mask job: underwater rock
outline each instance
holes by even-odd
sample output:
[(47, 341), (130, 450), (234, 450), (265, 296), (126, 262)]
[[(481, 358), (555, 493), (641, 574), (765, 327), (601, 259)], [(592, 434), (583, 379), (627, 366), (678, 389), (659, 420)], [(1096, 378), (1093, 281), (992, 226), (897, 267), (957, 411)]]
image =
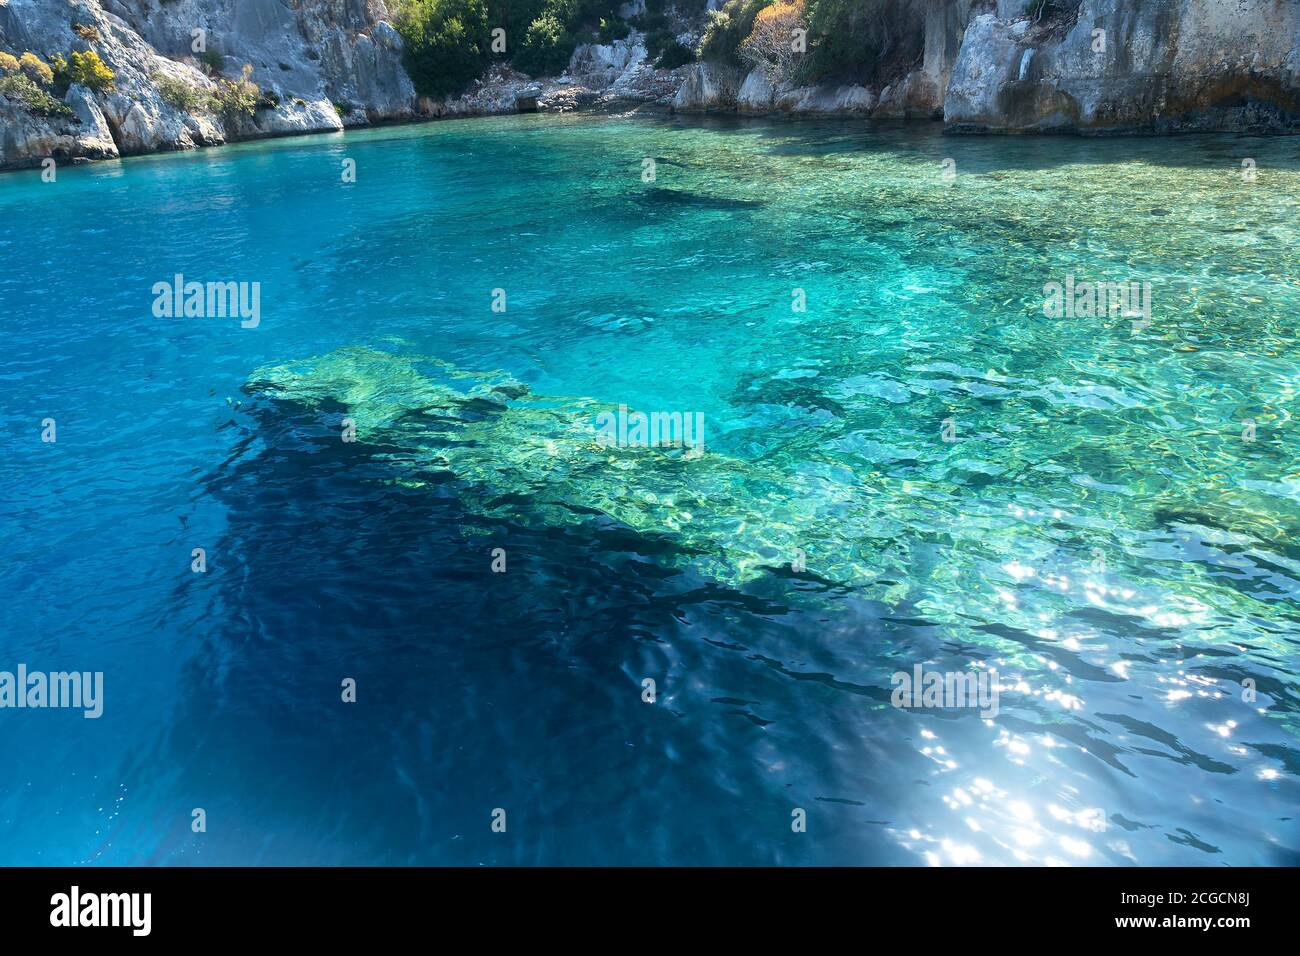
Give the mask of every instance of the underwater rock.
[[(288, 420), (291, 432), (334, 439), (343, 417), (355, 423), (355, 449), (389, 470), (392, 484), (452, 493), (469, 515), (538, 527), (575, 527), (610, 522), (655, 541), (657, 560), (734, 588), (770, 575), (797, 576), (815, 586), (850, 589), (975, 635), (991, 620), (1010, 629), (995, 636), (1005, 650), (1035, 654), (1044, 613), (1111, 615), (1153, 632), (1231, 621), (1250, 634), (1264, 609), (1247, 595), (1219, 586), (1200, 565), (1152, 577), (1148, 560), (1107, 570), (1092, 566), (1099, 551), (1149, 550), (1151, 529), (1163, 539), (1173, 498), (1126, 502), (1125, 526), (1110, 526), (1102, 512), (1007, 507), (1012, 495), (1022, 501), (1058, 499), (1075, 483), (1030, 487), (1016, 468), (979, 475), (976, 442), (954, 450), (926, 451), (905, 466), (906, 480), (880, 468), (856, 469), (850, 459), (812, 443), (767, 452), (748, 461), (719, 450), (716, 433), (703, 455), (686, 448), (612, 446), (601, 440), (599, 422), (617, 406), (589, 398), (541, 397), (507, 374), (466, 372), (440, 360), (354, 347), (255, 371), (245, 387), (254, 416), (265, 417), (270, 437)], [(1208, 518), (1276, 549), (1292, 533), (1266, 512), (1255, 513), (1249, 491), (1223, 496), (1224, 520)], [(1089, 445), (1061, 444), (1052, 455), (1059, 462), (1078, 455), (1095, 461), (1099, 452)], [(1052, 521), (1073, 543), (1036, 531), (1042, 521)]]

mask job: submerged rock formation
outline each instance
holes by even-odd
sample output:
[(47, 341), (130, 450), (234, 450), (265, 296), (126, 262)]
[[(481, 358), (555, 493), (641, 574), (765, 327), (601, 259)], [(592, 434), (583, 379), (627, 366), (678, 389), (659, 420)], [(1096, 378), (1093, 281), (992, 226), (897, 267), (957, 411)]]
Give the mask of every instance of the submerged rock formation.
[[(732, 588), (772, 575), (798, 574), (825, 585), (858, 588), (892, 604), (913, 599), (916, 581), (928, 581), (940, 598), (922, 597), (926, 618), (964, 627), (976, 620), (997, 621), (1013, 639), (1000, 648), (1018, 659), (1026, 649), (1013, 636), (1041, 629), (1046, 610), (1059, 611), (1056, 588), (1017, 592), (1017, 601), (1007, 602), (1004, 581), (986, 572), (996, 566), (1026, 572), (1056, 546), (1044, 540), (1026, 552), (1026, 538), (1005, 520), (1005, 504), (984, 485), (985, 503), (973, 503), (959, 463), (952, 468), (925, 469), (902, 481), (897, 475), (857, 473), (823, 445), (797, 447), (755, 461), (732, 456), (705, 442), (706, 450), (602, 442), (600, 418), (613, 407), (596, 399), (538, 395), (508, 374), (469, 372), (435, 358), (355, 346), (254, 371), (244, 388), (246, 406), (265, 442), (322, 447), (338, 442), (344, 416), (356, 426), (352, 451), (373, 463), (372, 480), (443, 496), (453, 492), (471, 534), (476, 522), (626, 531), (654, 542), (654, 560), (677, 571), (687, 569)], [(1235, 619), (1259, 642), (1260, 602), (1229, 587), (1209, 587), (1197, 567), (1180, 580), (1126, 580), (1119, 569), (1107, 576), (1081, 561), (1067, 567), (1077, 586), (1058, 593), (1076, 609), (1135, 617), (1142, 606), (1165, 608), (1191, 627)], [(1192, 488), (1230, 513), (1231, 530), (1284, 554), (1289, 529), (1280, 526), (1271, 504), (1257, 508), (1258, 493), (1197, 471), (1194, 433), (1188, 431), (1166, 453), (1196, 479), (1161, 496), (1126, 503), (1124, 528), (1163, 527)], [(949, 561), (900, 551), (895, 546), (899, 527), (944, 543)], [(1073, 469), (1038, 474), (1040, 501), (1070, 501)], [(1054, 460), (1095, 459), (1093, 444), (1060, 432)], [(1025, 494), (1023, 473), (1011, 471), (996, 481)], [(1110, 528), (1093, 540), (1114, 547)]]

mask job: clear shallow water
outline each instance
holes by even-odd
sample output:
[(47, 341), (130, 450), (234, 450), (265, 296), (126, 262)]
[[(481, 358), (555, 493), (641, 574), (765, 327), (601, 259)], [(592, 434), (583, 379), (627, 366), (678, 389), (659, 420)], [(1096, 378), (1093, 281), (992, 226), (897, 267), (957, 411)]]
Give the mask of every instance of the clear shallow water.
[[(835, 863), (1294, 864), (1300, 860), (1297, 693), (1300, 479), (1293, 414), (1300, 381), (1300, 140), (1227, 137), (1107, 141), (945, 138), (932, 127), (517, 116), (272, 142), (66, 170), (49, 186), (28, 173), (0, 178), (3, 242), (0, 503), (0, 668), (104, 670), (105, 714), (0, 710), (0, 863)], [(616, 405), (704, 413), (709, 453), (689, 464), (664, 451), (597, 449), (581, 427)], [(890, 707), (890, 675), (919, 663), (936, 670), (997, 669), (1003, 684), (998, 715)], [(153, 318), (151, 286), (174, 275), (261, 282), (262, 322)], [(1126, 318), (1045, 319), (1042, 286), (1081, 279), (1152, 282), (1153, 324), (1135, 332)], [(358, 420), (359, 443), (337, 440), (345, 413)], [(191, 548), (207, 548), (209, 573), (189, 572)], [(358, 680), (358, 703), (339, 702), (341, 678)], [(39, 442), (42, 418), (58, 420), (58, 444)], [(507, 549), (508, 572), (490, 573), (491, 548)], [(190, 833), (191, 808), (207, 810), (208, 832)], [(489, 832), (494, 807), (508, 810), (507, 834)], [(793, 546), (807, 552), (807, 574), (788, 570)], [(807, 809), (808, 833), (791, 833), (792, 808)], [(340, 183), (342, 158), (357, 160), (357, 183)], [(658, 703), (640, 701), (642, 678), (658, 681)], [(659, 157), (655, 184), (640, 180), (645, 156)], [(1257, 160), (1259, 180), (1241, 182), (1241, 158)], [(490, 311), (492, 289), (506, 289), (508, 312)], [(807, 312), (791, 311), (791, 289), (806, 290)]]

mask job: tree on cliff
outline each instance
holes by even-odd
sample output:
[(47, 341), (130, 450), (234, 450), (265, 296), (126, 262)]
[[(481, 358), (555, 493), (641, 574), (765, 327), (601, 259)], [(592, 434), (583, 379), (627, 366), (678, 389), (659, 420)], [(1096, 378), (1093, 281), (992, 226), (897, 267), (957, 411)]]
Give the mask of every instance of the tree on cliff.
[(749, 34), (739, 49), (740, 59), (752, 69), (761, 69), (773, 85), (778, 86), (793, 79), (798, 65), (806, 51), (806, 25), (803, 18), (804, 6), (803, 0), (792, 2), (778, 2), (759, 10)]
[(423, 95), (438, 96), (459, 92), (482, 73), (487, 63), (490, 40), (487, 8), (484, 0), (405, 0), (398, 10), (396, 24), (404, 40), (403, 62), (417, 91)]

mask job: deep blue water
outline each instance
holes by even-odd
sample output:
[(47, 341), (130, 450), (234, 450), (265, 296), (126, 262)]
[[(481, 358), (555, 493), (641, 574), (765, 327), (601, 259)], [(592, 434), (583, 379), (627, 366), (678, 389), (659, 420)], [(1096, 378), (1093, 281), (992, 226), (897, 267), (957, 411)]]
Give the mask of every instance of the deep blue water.
[[(1300, 383), (1300, 143), (1293, 139), (1090, 140), (944, 137), (932, 126), (532, 116), (435, 124), (246, 145), (1, 179), (0, 361), (0, 669), (103, 671), (105, 712), (0, 709), (0, 864), (1294, 864), (1300, 861), (1297, 659), (1300, 654), (1300, 445), (1293, 420)], [(653, 448), (609, 454), (574, 430), (600, 410), (620, 406), (702, 414), (708, 450), (697, 464)], [(919, 665), (944, 671), (998, 671), (1000, 713), (891, 707), (891, 674)], [(1044, 317), (1043, 284), (1070, 276), (1153, 283), (1153, 320)], [(154, 317), (152, 286), (173, 277), (260, 282), (262, 321)], [(358, 442), (339, 440), (346, 416), (358, 422)], [(341, 701), (342, 679), (356, 679), (357, 702)], [(1257, 160), (1257, 181), (1239, 176), (1243, 156)], [(357, 182), (341, 182), (343, 159), (356, 159)]]

